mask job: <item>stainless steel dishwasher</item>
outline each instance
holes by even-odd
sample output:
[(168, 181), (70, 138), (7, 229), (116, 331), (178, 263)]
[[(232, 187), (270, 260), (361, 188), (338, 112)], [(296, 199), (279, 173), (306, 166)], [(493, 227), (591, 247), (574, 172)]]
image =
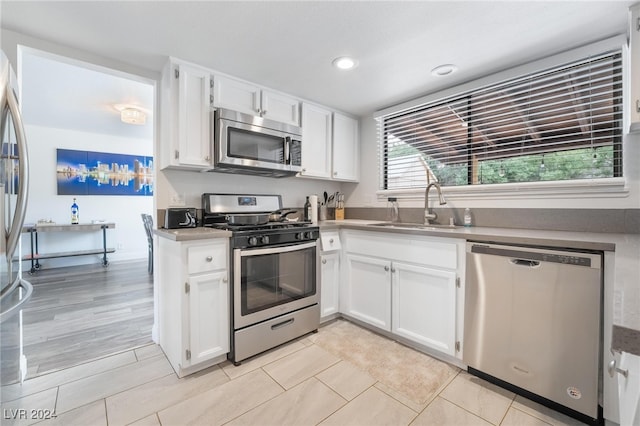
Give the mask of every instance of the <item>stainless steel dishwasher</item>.
[(601, 347), (602, 254), (552, 250), (536, 248), (468, 242), (466, 250), (467, 262), (465, 304), (463, 361), (472, 373), (587, 422), (596, 422), (601, 416), (598, 405)]

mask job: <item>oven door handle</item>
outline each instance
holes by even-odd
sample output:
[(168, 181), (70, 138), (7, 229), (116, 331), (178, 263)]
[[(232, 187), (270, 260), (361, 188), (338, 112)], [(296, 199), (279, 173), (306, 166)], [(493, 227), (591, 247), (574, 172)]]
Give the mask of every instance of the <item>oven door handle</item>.
[(269, 247), (271, 248), (255, 249), (246, 250), (240, 249), (235, 249), (240, 251), (240, 256), (244, 257), (248, 256), (252, 256), (270, 254), (274, 254), (285, 253), (303, 250), (317, 246), (317, 242), (308, 242), (310, 243), (297, 244), (289, 246)]

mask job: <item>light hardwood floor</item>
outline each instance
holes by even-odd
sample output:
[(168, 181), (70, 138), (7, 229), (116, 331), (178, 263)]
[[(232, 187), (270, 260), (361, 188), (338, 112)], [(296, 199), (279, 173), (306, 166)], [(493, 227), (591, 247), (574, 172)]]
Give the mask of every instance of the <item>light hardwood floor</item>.
[[(227, 361), (179, 380), (158, 345), (150, 345), (42, 376), (2, 388), (3, 426), (20, 426), (38, 423), (44, 425), (199, 425), (258, 425), (262, 426), (303, 425), (440, 425), (519, 426), (579, 425), (579, 422), (468, 374), (461, 370), (347, 322), (340, 320), (320, 328), (319, 333), (305, 336), (235, 366)], [(46, 415), (52, 418), (40, 423)]]
[(24, 276), (35, 286), (32, 298), (23, 310), (23, 322), (24, 352), (28, 361), (27, 379), (49, 372), (70, 367), (94, 359), (151, 343), (151, 329), (153, 322), (153, 277), (147, 273), (147, 260), (111, 263), (106, 269), (99, 264), (49, 269), (44, 268), (34, 274)]

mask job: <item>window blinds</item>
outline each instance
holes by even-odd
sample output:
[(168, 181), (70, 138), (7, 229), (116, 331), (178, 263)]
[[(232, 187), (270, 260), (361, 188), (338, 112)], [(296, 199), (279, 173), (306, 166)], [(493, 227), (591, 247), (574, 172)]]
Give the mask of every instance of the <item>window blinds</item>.
[(621, 53), (616, 51), (476, 90), (451, 98), (379, 118), (378, 131), (381, 161), (381, 189), (406, 189), (425, 186), (428, 180), (437, 179), (443, 185), (459, 185), (577, 179), (622, 176), (622, 64)]

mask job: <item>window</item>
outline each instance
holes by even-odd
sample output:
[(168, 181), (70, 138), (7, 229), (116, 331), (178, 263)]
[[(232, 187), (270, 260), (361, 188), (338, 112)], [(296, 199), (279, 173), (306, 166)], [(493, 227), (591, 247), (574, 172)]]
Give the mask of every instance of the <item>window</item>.
[(622, 177), (622, 54), (617, 51), (476, 90), (397, 113), (382, 116), (377, 120), (381, 165), (380, 188), (384, 190), (424, 188), (428, 182), (436, 180), (444, 186), (454, 186), (520, 182), (553, 181)]

